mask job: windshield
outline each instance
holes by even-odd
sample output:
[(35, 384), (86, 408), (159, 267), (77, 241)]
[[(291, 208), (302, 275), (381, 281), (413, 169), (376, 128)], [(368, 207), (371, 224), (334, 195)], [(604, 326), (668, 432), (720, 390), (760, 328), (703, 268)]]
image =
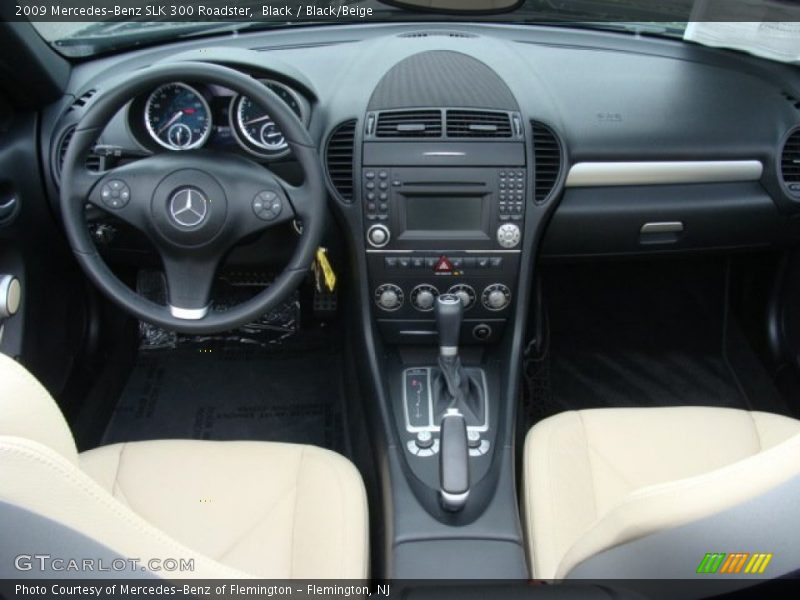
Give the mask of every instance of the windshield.
[[(287, 0), (283, 2), (265, 2), (261, 0), (209, 0), (199, 3), (189, 0), (175, 1), (129, 0), (116, 4), (113, 10), (84, 0), (56, 0), (47, 15), (31, 14), (27, 16), (42, 36), (61, 54), (71, 57), (85, 57), (184, 38), (208, 35), (235, 35), (241, 31), (325, 24), (425, 21), (487, 22), (519, 24), (543, 24), (613, 30), (626, 33), (681, 38), (699, 43), (738, 49), (776, 60), (795, 62), (800, 61), (800, 27), (789, 27), (798, 23), (776, 23), (780, 21), (800, 21), (786, 14), (785, 0), (724, 0), (674, 0), (523, 0), (518, 7), (493, 14), (448, 14), (437, 11), (401, 8), (373, 0)], [(738, 8), (756, 5), (758, 22), (734, 23), (739, 17), (748, 16)], [(765, 19), (765, 7), (774, 3), (778, 12)], [(780, 37), (780, 49), (776, 53), (771, 46), (773, 36)], [(784, 25), (780, 28), (752, 29), (765, 24), (771, 26)], [(752, 26), (744, 32), (737, 29), (737, 25)], [(797, 4), (790, 9), (797, 12)]]

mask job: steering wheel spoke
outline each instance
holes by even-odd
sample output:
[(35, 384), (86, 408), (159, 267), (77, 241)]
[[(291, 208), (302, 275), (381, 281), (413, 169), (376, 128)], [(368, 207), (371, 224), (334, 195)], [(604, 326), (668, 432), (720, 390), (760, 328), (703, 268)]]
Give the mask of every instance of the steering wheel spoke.
[(144, 177), (131, 165), (109, 171), (96, 178), (85, 198), (89, 203), (122, 220), (145, 233), (149, 233), (148, 205), (152, 187), (144, 184)]
[(175, 256), (162, 252), (162, 260), (166, 279), (168, 308), (171, 316), (178, 319), (190, 321), (204, 319), (211, 309), (211, 293), (219, 261), (213, 256), (203, 256), (189, 258), (185, 256)]

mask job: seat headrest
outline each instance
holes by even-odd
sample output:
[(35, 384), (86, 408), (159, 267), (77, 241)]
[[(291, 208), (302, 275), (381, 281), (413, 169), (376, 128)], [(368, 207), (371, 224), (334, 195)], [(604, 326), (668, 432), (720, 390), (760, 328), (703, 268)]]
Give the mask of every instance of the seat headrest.
[(65, 419), (56, 403), (45, 388), (22, 365), (0, 352), (0, 436), (11, 436), (29, 439), (51, 448), (72, 462), (77, 463), (77, 451), (73, 436)]

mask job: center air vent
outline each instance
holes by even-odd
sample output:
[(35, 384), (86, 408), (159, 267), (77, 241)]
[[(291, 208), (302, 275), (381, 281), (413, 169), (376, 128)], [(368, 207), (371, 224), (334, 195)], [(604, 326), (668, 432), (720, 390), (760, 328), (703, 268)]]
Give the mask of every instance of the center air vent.
[(448, 110), (447, 115), (447, 136), (453, 138), (505, 138), (512, 137), (511, 119), (507, 113), (490, 111), (478, 111)]
[(347, 202), (353, 202), (353, 175), (354, 145), (356, 125), (356, 120), (350, 120), (337, 126), (329, 138), (325, 153), (326, 166), (331, 183), (343, 200)]
[[(56, 148), (53, 165), (53, 175), (57, 184), (60, 184), (62, 169), (69, 144), (75, 132), (75, 126), (71, 126), (63, 134)], [(103, 169), (103, 158), (97, 154), (91, 153), (87, 156), (86, 163), (86, 167), (88, 171), (98, 172)]]
[(442, 136), (442, 115), (440, 110), (409, 110), (407, 111), (384, 111), (379, 114), (376, 133), (377, 137), (429, 138)]
[(533, 121), (532, 124), (535, 178), (534, 185), (534, 198), (536, 203), (542, 203), (550, 197), (558, 181), (562, 169), (561, 154), (561, 148), (558, 138), (550, 128), (539, 122)]

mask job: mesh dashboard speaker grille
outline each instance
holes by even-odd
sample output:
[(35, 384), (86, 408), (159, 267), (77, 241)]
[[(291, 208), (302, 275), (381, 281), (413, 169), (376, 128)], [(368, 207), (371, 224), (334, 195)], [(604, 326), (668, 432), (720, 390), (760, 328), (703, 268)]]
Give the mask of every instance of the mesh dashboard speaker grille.
[(331, 134), (325, 152), (326, 167), (330, 181), (342, 199), (348, 202), (353, 202), (354, 152), (356, 121), (351, 120), (338, 125)]
[(376, 87), (370, 100), (368, 110), (375, 111), (379, 110), (427, 107), (456, 107), (518, 111), (518, 106), (507, 84), (486, 64), (468, 55), (456, 51), (434, 50), (412, 55), (399, 62), (386, 73)]

